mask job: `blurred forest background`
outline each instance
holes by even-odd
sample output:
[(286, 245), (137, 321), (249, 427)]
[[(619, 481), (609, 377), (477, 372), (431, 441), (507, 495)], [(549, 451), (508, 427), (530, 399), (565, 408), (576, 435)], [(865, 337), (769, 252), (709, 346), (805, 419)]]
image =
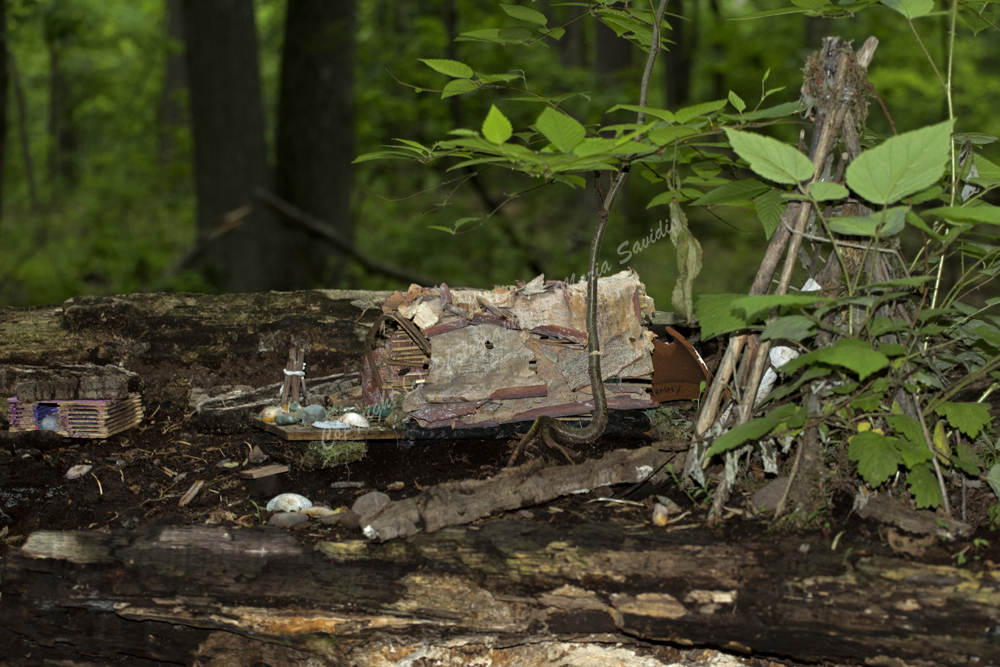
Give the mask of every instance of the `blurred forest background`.
[[(567, 29), (563, 37), (528, 47), (453, 40), (463, 31), (518, 25), (493, 2), (455, 0), (0, 0), (6, 47), (0, 75), (0, 305), (28, 306), (57, 302), (74, 295), (162, 291), (249, 291), (309, 288), (406, 288), (406, 272), (455, 286), (507, 284), (545, 272), (549, 279), (581, 278), (596, 214), (593, 190), (546, 185), (499, 205), (538, 184), (497, 168), (471, 173), (446, 171), (450, 164), (352, 160), (399, 137), (429, 145), (455, 127), (479, 128), (493, 102), (520, 128), (531, 123), (541, 109), (537, 102), (513, 101), (485, 90), (441, 99), (440, 90), (448, 80), (417, 59), (448, 58), (468, 63), (478, 72), (526, 71), (530, 90), (546, 95), (586, 91), (562, 103), (579, 118), (598, 122), (615, 103), (635, 104), (645, 55), (586, 14), (586, 5), (522, 1)], [(881, 39), (869, 76), (901, 133), (946, 118), (945, 101), (937, 79), (903, 17), (881, 6), (849, 19), (827, 20), (794, 13), (750, 21), (739, 17), (788, 4), (775, 0), (672, 0), (668, 7), (671, 47), (657, 62), (649, 104), (672, 109), (737, 93), (753, 108), (761, 94), (761, 77), (770, 69), (767, 88), (786, 87), (766, 104), (797, 100), (803, 63), (825, 35), (840, 35), (858, 45), (870, 34)], [(696, 281), (696, 292), (746, 291), (766, 242), (752, 211), (727, 207), (710, 211), (688, 210), (692, 230), (703, 243), (706, 269)], [(993, 33), (976, 38), (963, 22), (956, 48), (956, 131), (998, 134), (1000, 42)], [(666, 206), (646, 208), (663, 187), (633, 175), (609, 225), (602, 255), (614, 269), (666, 217)], [(674, 250), (666, 239), (629, 258), (661, 308), (668, 308), (675, 272)], [(261, 187), (323, 222), (373, 262), (346, 258), (331, 242), (276, 214), (253, 197)], [(918, 21), (922, 41), (943, 71), (947, 16)], [(868, 128), (885, 137), (893, 131), (874, 100)], [(800, 125), (792, 123), (772, 128), (783, 139), (794, 140)], [(467, 218), (453, 235), (436, 229)], [(999, 159), (993, 144), (982, 149), (991, 160)]]

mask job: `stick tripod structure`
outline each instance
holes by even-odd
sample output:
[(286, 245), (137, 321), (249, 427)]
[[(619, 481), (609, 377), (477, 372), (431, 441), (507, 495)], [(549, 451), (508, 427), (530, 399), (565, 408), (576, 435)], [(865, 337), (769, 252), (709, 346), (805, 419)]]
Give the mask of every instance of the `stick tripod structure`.
[(292, 346), (289, 351), (289, 358), (284, 371), (285, 377), (280, 400), (280, 404), (287, 407), (292, 402), (300, 402), (300, 387), (301, 389), (301, 399), (305, 400), (307, 396), (305, 381), (305, 375), (304, 350)]
[[(869, 37), (857, 53), (839, 37), (826, 37), (821, 50), (808, 60), (802, 91), (803, 102), (813, 111), (813, 135), (808, 155), (814, 168), (810, 184), (818, 181), (841, 182), (847, 164), (861, 153), (857, 129), (864, 124), (870, 87), (865, 76), (878, 43), (876, 37)], [(755, 334), (732, 335), (714, 380), (704, 400), (695, 429), (695, 436), (707, 440), (735, 425), (747, 422), (754, 411), (763, 374), (770, 365), (770, 341), (762, 341)], [(816, 217), (809, 201), (792, 201), (782, 215), (749, 292), (750, 296), (767, 294), (782, 254), (785, 260), (774, 294), (787, 294), (795, 263), (799, 259), (808, 222)], [(836, 293), (842, 276), (851, 281), (850, 268), (858, 269), (851, 244), (836, 240), (823, 268), (816, 274), (816, 261), (806, 268), (825, 294)], [(862, 260), (871, 276), (890, 276), (893, 272), (884, 253), (875, 249)], [(715, 493), (712, 516), (719, 517), (731, 490), (724, 478)], [(851, 202), (840, 215), (865, 215), (872, 212), (862, 204)], [(799, 449), (787, 489), (791, 488), (809, 438), (808, 432)], [(835, 171), (833, 150), (839, 137), (844, 149)], [(719, 415), (727, 394), (732, 397), (733, 404)], [(700, 456), (692, 456), (690, 465), (703, 466)], [(775, 511), (780, 516), (788, 491)], [(776, 308), (769, 317), (769, 322), (777, 318)], [(809, 401), (809, 405), (818, 407), (818, 401)]]

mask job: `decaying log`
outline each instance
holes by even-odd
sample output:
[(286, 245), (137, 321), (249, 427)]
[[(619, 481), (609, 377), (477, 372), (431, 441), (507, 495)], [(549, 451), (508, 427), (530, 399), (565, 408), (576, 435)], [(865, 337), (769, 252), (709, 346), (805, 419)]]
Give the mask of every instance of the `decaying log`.
[(172, 527), (125, 532), (37, 532), (5, 558), (0, 606), (0, 649), (11, 666), (42, 664), (75, 651), (84, 663), (129, 659), (131, 664), (248, 664), (267, 647), (284, 655), (267, 664), (366, 665), (443, 664), (542, 665), (603, 663), (574, 662), (567, 651), (622, 649), (603, 664), (660, 665), (658, 643), (709, 645), (764, 656), (860, 663), (889, 659), (963, 665), (973, 655), (984, 665), (1000, 661), (997, 627), (1000, 622), (1000, 573), (912, 563), (896, 558), (857, 555), (866, 545), (843, 538), (835, 552), (825, 538), (762, 536), (727, 542), (701, 528), (669, 530), (588, 524), (560, 530), (534, 520), (509, 518), (383, 544), (354, 541), (320, 544), (314, 552), (299, 546), (286, 532), (268, 528)]
[(359, 369), (365, 335), (373, 319), (381, 312), (379, 306), (391, 292), (313, 290), (300, 292), (214, 295), (194, 294), (141, 294), (107, 297), (74, 297), (60, 305), (26, 309), (0, 308), (0, 364), (34, 365), (91, 363), (116, 365), (138, 373), (144, 383), (143, 400), (148, 407), (165, 400), (186, 406), (192, 384), (203, 387), (230, 384), (261, 386), (279, 380), (290, 345), (305, 349), (310, 378)]

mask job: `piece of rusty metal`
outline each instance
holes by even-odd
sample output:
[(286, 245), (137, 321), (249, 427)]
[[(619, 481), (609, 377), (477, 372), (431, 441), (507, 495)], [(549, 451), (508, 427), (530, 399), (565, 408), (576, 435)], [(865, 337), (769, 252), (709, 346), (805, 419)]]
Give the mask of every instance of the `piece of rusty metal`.
[(652, 359), (654, 368), (652, 394), (654, 399), (660, 402), (680, 400), (695, 400), (700, 397), (704, 381), (706, 388), (711, 382), (712, 374), (698, 352), (679, 332), (668, 326), (666, 330), (675, 342), (668, 344), (655, 340)]

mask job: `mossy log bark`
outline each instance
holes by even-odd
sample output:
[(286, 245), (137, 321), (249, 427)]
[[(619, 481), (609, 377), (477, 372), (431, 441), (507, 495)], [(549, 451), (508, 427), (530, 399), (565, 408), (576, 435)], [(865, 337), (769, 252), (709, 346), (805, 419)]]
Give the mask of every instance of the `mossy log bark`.
[(304, 348), (311, 377), (359, 370), (365, 334), (389, 292), (313, 290), (296, 292), (215, 295), (154, 293), (107, 297), (75, 297), (58, 306), (21, 309), (0, 308), (0, 363), (33, 365), (89, 363), (119, 365), (140, 374), (144, 382), (144, 401), (147, 406), (163, 401), (186, 404), (186, 394), (192, 382), (206, 388), (225, 383), (260, 386), (279, 381), (291, 344)]
[(586, 525), (560, 530), (529, 520), (494, 520), (473, 528), (456, 528), (379, 545), (360, 541), (322, 543), (310, 552), (281, 530), (208, 527), (168, 527), (131, 532), (37, 532), (5, 559), (0, 602), (0, 649), (8, 665), (89, 664), (126, 660), (133, 664), (306, 664), (395, 665), (426, 657), (430, 664), (551, 665), (580, 664), (585, 654), (609, 665), (665, 665), (672, 661), (662, 642), (713, 646), (763, 656), (859, 663), (890, 659), (959, 665), (976, 655), (984, 665), (1000, 661), (996, 629), (1000, 604), (999, 575), (878, 557), (860, 557), (843, 542), (835, 553), (822, 538), (762, 537), (726, 543), (701, 530), (635, 531), (612, 525)]

